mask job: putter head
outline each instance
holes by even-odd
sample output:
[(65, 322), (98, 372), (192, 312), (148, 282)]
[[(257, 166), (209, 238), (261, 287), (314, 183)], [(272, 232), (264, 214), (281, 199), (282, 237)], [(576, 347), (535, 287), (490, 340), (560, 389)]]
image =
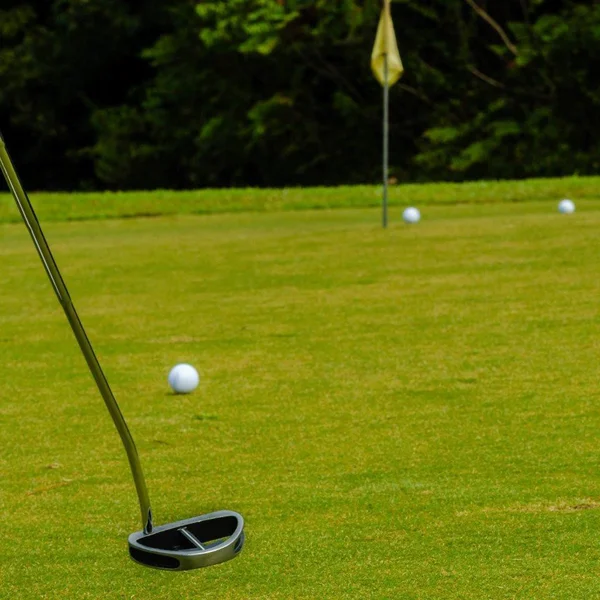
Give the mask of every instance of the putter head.
[(232, 511), (224, 510), (176, 522), (154, 528), (151, 533), (137, 532), (129, 535), (129, 552), (132, 559), (140, 564), (159, 569), (175, 571), (193, 569), (210, 566), (230, 560), (236, 557), (242, 549), (244, 542), (244, 522), (242, 516)]

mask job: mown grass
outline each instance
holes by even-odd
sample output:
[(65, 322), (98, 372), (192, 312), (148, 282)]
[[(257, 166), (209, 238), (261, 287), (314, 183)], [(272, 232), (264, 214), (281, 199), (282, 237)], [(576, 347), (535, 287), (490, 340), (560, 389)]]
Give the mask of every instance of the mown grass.
[[(223, 508), (241, 511), (247, 521), (248, 545), (235, 561), (203, 571), (181, 574), (150, 571), (128, 561), (126, 535), (140, 527), (135, 494), (120, 443), (21, 224), (0, 225), (2, 284), (0, 288), (0, 598), (77, 598), (372, 599), (593, 598), (599, 596), (600, 473), (598, 469), (600, 312), (598, 267), (600, 214), (596, 201), (577, 198), (578, 213), (559, 216), (554, 196), (543, 201), (428, 206), (419, 226), (399, 226), (399, 208), (392, 211), (392, 229), (381, 231), (377, 209), (170, 217), (49, 224), (47, 234), (81, 315), (134, 434), (146, 470), (158, 523)], [(195, 394), (176, 398), (165, 388), (168, 369), (178, 361), (190, 361), (200, 369), (203, 383)]]
[[(105, 192), (78, 194), (62, 193), (35, 193), (31, 195), (40, 218), (46, 221), (57, 221), (194, 214), (213, 214), (247, 212), (271, 212), (276, 211), (378, 207), (381, 201), (381, 188), (376, 186), (342, 186), (333, 188), (239, 189), (186, 191), (176, 192), (165, 190), (141, 192)], [(520, 181), (478, 182), (455, 184), (398, 185), (390, 187), (389, 200), (391, 206), (417, 206), (471, 204), (488, 204), (539, 201), (573, 196), (578, 199), (599, 199), (600, 177), (570, 177), (559, 179), (544, 179)], [(20, 217), (9, 194), (0, 194), (0, 222), (17, 222)]]

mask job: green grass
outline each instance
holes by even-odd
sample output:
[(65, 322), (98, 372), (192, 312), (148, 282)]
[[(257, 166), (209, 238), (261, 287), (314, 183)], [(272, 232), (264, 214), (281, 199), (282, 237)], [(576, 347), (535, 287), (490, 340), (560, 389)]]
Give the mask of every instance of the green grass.
[[(81, 194), (57, 193), (35, 193), (31, 195), (39, 216), (43, 220), (61, 221), (115, 218), (124, 218), (192, 214), (213, 214), (247, 212), (265, 212), (320, 209), (377, 207), (381, 201), (380, 187), (370, 186), (343, 187), (331, 188), (298, 188), (253, 190), (243, 189), (188, 191), (176, 192), (164, 190), (143, 192), (93, 193)], [(600, 177), (569, 177), (560, 179), (544, 179), (520, 181), (480, 182), (453, 184), (402, 185), (390, 187), (389, 201), (392, 206), (416, 205), (421, 207), (435, 205), (518, 203), (573, 197), (578, 200), (599, 198)], [(20, 218), (9, 194), (0, 194), (0, 222), (17, 222)]]
[[(576, 599), (599, 597), (600, 421), (599, 203), (574, 193), (578, 212), (566, 217), (555, 212), (558, 192), (540, 201), (473, 204), (429, 203), (418, 226), (399, 225), (399, 208), (392, 210), (392, 229), (380, 230), (378, 209), (248, 213), (48, 224), (46, 231), (76, 304), (139, 446), (158, 523), (224, 508), (240, 511), (247, 520), (247, 546), (237, 560), (204, 571), (176, 574), (148, 570), (128, 561), (126, 535), (140, 527), (135, 494), (119, 439), (88, 373), (22, 224), (1, 224), (0, 353), (0, 599), (49, 599), (218, 598), (229, 599)], [(165, 386), (169, 367), (179, 361), (190, 361), (201, 370), (202, 386), (191, 396), (171, 396)]]

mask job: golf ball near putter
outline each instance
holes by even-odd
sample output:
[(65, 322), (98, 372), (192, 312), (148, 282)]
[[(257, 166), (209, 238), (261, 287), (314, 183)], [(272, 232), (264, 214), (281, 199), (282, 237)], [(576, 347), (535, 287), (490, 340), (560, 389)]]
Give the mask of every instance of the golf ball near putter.
[(569, 199), (564, 199), (559, 202), (558, 209), (560, 213), (565, 214), (570, 214), (574, 212), (575, 212), (575, 205), (573, 201)]
[(173, 391), (178, 394), (185, 394), (190, 393), (195, 390), (199, 383), (199, 375), (196, 369), (192, 366), (188, 364), (182, 363), (173, 367), (170, 372), (168, 378), (168, 383)]
[(404, 210), (403, 215), (403, 219), (405, 223), (413, 224), (419, 222), (421, 217), (420, 213), (418, 209), (414, 207), (409, 207)]

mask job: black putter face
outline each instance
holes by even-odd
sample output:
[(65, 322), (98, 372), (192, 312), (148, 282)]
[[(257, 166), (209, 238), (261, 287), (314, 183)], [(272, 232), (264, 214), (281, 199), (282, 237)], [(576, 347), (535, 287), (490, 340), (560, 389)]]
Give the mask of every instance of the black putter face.
[(224, 510), (169, 524), (155, 528), (151, 533), (137, 532), (129, 535), (129, 550), (131, 558), (138, 563), (154, 568), (173, 571), (194, 569), (213, 565), (233, 559), (238, 555), (244, 544), (243, 518), (236, 512)]

